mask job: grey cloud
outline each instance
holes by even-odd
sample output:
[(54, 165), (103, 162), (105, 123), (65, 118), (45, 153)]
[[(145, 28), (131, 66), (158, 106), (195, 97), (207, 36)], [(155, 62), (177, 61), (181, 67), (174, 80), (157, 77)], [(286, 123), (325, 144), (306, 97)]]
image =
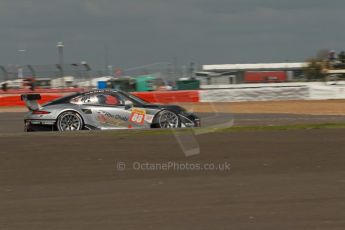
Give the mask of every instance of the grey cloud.
[(56, 42), (62, 40), (66, 45), (66, 61), (73, 62), (85, 59), (97, 66), (103, 65), (103, 44), (109, 44), (112, 64), (116, 66), (132, 66), (161, 61), (170, 61), (175, 55), (185, 62), (193, 60), (199, 63), (222, 63), (280, 61), (288, 60), (297, 61), (303, 60), (321, 48), (343, 49), (344, 33), (341, 29), (345, 2), (337, 0), (330, 1), (314, 0), (293, 0), (289, 1), (275, 0), (179, 0), (70, 0), (49, 1), (42, 0), (1, 0), (0, 5), (0, 29), (1, 42), (0, 63), (16, 63), (16, 49), (24, 46), (28, 51), (24, 61), (32, 63), (56, 63)]

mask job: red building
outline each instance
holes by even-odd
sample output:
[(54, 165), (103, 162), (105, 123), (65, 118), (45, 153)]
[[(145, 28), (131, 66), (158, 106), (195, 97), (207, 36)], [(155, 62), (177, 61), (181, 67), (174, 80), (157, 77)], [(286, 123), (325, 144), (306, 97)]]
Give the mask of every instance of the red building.
[(279, 82), (285, 82), (288, 80), (287, 77), (287, 72), (283, 71), (246, 71), (244, 74), (244, 82), (247, 83), (260, 83)]

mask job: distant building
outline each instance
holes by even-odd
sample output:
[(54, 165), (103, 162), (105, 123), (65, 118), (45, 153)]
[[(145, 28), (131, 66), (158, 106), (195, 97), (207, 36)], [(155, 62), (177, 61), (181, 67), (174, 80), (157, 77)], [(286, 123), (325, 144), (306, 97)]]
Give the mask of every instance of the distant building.
[(247, 64), (232, 64), (210, 65), (203, 65), (203, 71), (195, 74), (202, 79), (204, 83), (209, 84), (228, 84), (251, 83), (258, 83), (281, 82), (285, 82), (303, 78), (303, 68), (307, 66), (307, 62), (300, 62), (296, 63), (269, 63)]

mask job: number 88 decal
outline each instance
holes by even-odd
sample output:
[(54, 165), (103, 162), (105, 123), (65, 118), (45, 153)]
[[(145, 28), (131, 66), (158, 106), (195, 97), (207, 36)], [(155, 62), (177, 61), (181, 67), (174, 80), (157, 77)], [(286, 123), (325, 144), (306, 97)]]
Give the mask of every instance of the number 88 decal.
[(144, 110), (134, 109), (132, 112), (132, 114), (130, 118), (130, 122), (136, 123), (139, 124), (144, 124), (144, 119), (146, 112)]

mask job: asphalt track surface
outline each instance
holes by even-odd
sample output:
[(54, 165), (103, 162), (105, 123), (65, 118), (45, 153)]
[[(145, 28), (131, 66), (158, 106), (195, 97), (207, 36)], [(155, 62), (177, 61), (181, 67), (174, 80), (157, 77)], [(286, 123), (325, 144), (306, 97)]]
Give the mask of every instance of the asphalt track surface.
[[(84, 132), (73, 134), (49, 133), (21, 133), (21, 114), (0, 114), (0, 230), (25, 229), (29, 230), (46, 229), (212, 229), (246, 229), (285, 230), (345, 229), (345, 129), (318, 129), (312, 130), (210, 133), (201, 135), (179, 134), (156, 134), (141, 132), (126, 132), (121, 134), (114, 132)], [(266, 122), (272, 123), (276, 115), (243, 115), (235, 115), (235, 124), (251, 125)], [(182, 147), (187, 148), (200, 148), (200, 154), (190, 157), (186, 157), (180, 145), (187, 141), (191, 145)], [(277, 123), (297, 121), (288, 114)], [(210, 170), (198, 170), (198, 166), (205, 167)], [(314, 121), (326, 123), (323, 118)], [(220, 166), (221, 171), (210, 166)], [(262, 116), (259, 123), (258, 116)]]

